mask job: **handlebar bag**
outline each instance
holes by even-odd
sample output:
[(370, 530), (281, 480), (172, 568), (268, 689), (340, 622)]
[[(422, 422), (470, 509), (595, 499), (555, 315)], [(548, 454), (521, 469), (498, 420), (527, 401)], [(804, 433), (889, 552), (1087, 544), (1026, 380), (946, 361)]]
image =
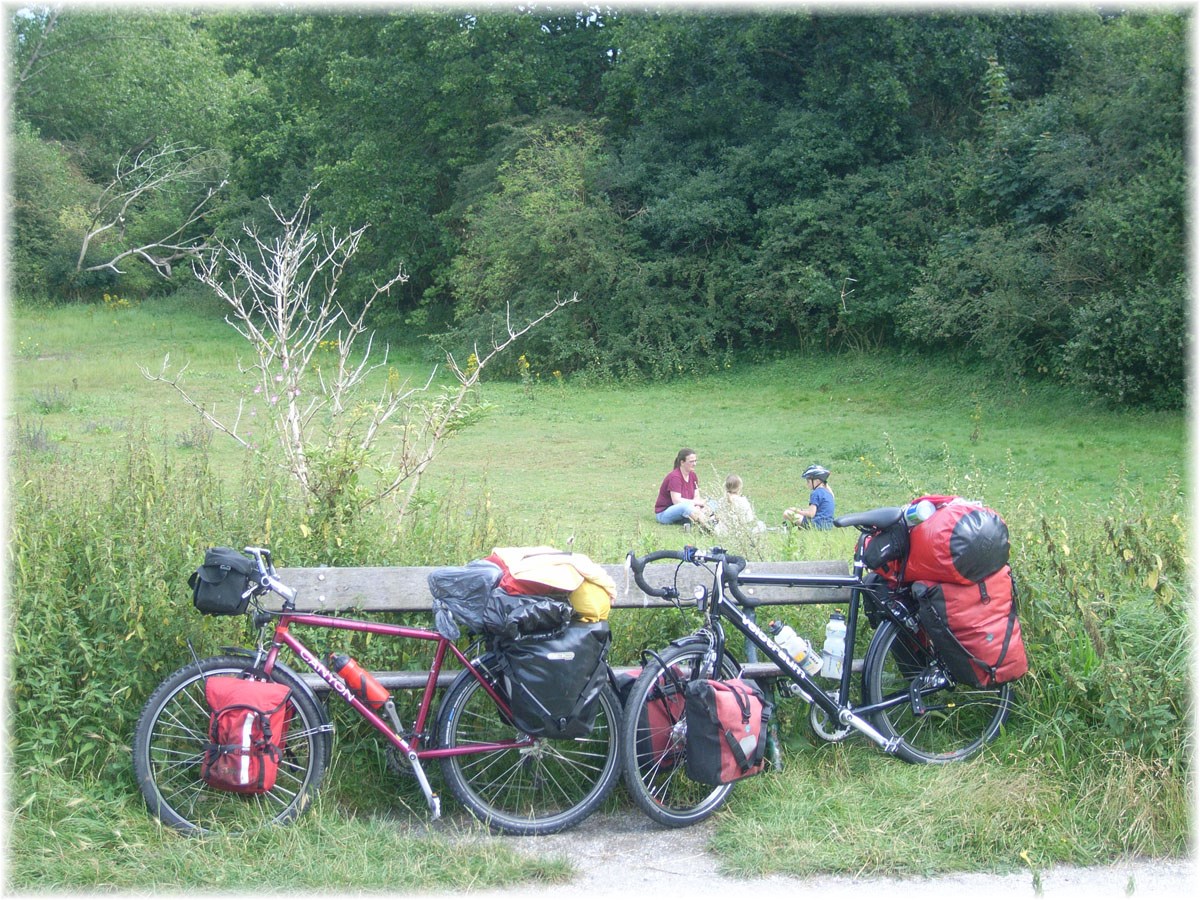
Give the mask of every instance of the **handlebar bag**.
[(762, 772), (766, 765), (765, 755), (769, 720), (774, 710), (757, 687), (740, 679), (724, 681), (706, 679), (685, 683), (686, 771), (691, 780), (710, 785), (730, 783)]
[(918, 619), (949, 671), (958, 683), (985, 688), (1016, 680), (1028, 671), (1028, 662), (1017, 614), (1017, 594), (1010, 567), (1005, 567), (977, 584), (914, 582), (911, 591), (918, 604)]
[(232, 548), (224, 547), (213, 547), (206, 551), (204, 562), (189, 578), (188, 583), (192, 588), (194, 605), (197, 610), (206, 615), (239, 615), (245, 612), (250, 598), (258, 586), (256, 579), (258, 575), (257, 565), (253, 559)]
[(290, 688), (274, 682), (250, 680), (235, 676), (213, 676), (206, 679), (205, 691), (210, 713), (208, 740), (204, 748), (201, 776), (206, 783), (221, 790), (251, 794), (265, 793), (273, 789), (284, 746), (289, 714)]
[(938, 506), (932, 516), (911, 528), (909, 539), (909, 550), (903, 576), (905, 581), (953, 582), (966, 585), (979, 582), (997, 572), (1008, 563), (1010, 550), (1009, 533), (1006, 523), (996, 512), (976, 502), (956, 497), (926, 497)]
[(526, 734), (556, 739), (583, 737), (590, 733), (594, 722), (599, 695), (608, 678), (606, 661), (611, 635), (607, 622), (573, 623), (555, 633), (521, 635), (515, 639), (497, 638), (495, 643), (509, 696), (514, 723)]
[[(684, 719), (685, 708), (682, 675), (678, 667), (672, 667), (675, 679), (667, 678), (655, 688), (640, 711), (636, 743), (638, 764), (641, 771), (668, 771), (683, 762), (685, 753), (684, 728), (678, 727)], [(642, 670), (633, 669), (616, 677), (619, 698), (624, 705), (627, 701), (629, 691)]]

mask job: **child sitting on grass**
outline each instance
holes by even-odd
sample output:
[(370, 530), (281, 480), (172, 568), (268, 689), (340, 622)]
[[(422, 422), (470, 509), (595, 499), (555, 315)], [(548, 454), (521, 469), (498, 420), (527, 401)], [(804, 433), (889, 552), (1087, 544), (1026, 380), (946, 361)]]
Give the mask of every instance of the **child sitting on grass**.
[(730, 531), (757, 534), (766, 530), (765, 524), (757, 518), (750, 502), (742, 493), (742, 480), (737, 474), (730, 474), (725, 480), (725, 494), (716, 507), (718, 522), (714, 529), (716, 534), (724, 534)]

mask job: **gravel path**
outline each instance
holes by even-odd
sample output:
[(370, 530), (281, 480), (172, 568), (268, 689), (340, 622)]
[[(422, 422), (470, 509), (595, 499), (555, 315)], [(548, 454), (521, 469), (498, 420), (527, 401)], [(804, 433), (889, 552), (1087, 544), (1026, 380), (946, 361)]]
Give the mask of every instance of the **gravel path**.
[(715, 856), (706, 850), (714, 826), (709, 822), (683, 829), (662, 829), (635, 811), (593, 815), (580, 826), (562, 834), (535, 838), (496, 837), (473, 832), (461, 839), (499, 841), (521, 853), (571, 858), (579, 874), (568, 884), (542, 887), (527, 885), (506, 890), (469, 893), (470, 900), (561, 900), (567, 898), (623, 897), (632, 900), (682, 900), (686, 898), (751, 897), (793, 900), (802, 896), (816, 900), (866, 900), (918, 896), (923, 900), (961, 900), (968, 897), (1034, 898), (1100, 900), (1111, 898), (1190, 898), (1196, 896), (1197, 880), (1192, 861), (1134, 860), (1096, 868), (1055, 868), (1040, 872), (1040, 887), (1029, 871), (1008, 875), (974, 874), (908, 879), (833, 877), (796, 878), (780, 877), (745, 879), (721, 876)]

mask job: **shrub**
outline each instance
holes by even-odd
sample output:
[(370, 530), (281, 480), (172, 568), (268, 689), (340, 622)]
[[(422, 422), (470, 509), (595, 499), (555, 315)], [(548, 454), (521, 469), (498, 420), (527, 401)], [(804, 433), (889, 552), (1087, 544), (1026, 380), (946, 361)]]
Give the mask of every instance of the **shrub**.
[(1191, 759), (1189, 676), (1191, 587), (1189, 573), (1187, 521), (1178, 484), (1168, 482), (1158, 494), (1121, 483), (1112, 507), (1097, 517), (1072, 521), (1042, 515), (1020, 526), (1014, 545), (1019, 548), (1014, 566), (1023, 587), (1021, 614), (1033, 675), (1021, 685), (1022, 701), (1030, 713), (1031, 739), (1042, 739), (1062, 765), (1070, 765), (1094, 747), (1113, 747), (1183, 772)]
[(1100, 293), (1073, 315), (1073, 338), (1067, 343), (1064, 353), (1065, 369), (1072, 380), (1114, 405), (1136, 404), (1165, 409), (1182, 408), (1184, 404), (1186, 343), (1188, 331), (1186, 313), (1186, 288), (1182, 276), (1167, 286), (1145, 285), (1128, 294)]

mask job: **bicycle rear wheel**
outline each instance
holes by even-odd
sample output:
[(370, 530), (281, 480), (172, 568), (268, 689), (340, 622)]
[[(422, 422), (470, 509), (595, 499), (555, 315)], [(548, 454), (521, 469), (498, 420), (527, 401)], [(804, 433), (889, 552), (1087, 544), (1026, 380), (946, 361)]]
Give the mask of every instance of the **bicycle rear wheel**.
[(211, 676), (241, 676), (262, 678), (261, 672), (250, 676), (251, 665), (245, 657), (221, 656), (193, 662), (170, 675), (150, 696), (135, 728), (132, 755), (136, 780), (151, 814), (169, 826), (185, 832), (241, 832), (291, 820), (301, 813), (316, 793), (324, 774), (330, 748), (325, 716), (293, 673), (276, 666), (271, 679), (292, 688), (287, 714), (288, 728), (275, 786), (268, 793), (242, 794), (216, 788), (201, 779), (201, 766), (208, 737), (210, 712), (205, 695), (205, 679)]
[(974, 755), (998, 735), (1010, 712), (1012, 700), (1012, 684), (989, 688), (976, 688), (952, 683), (933, 656), (913, 633), (888, 620), (880, 626), (868, 649), (863, 675), (864, 694), (868, 704), (887, 704), (871, 716), (873, 724), (886, 737), (900, 739), (896, 754), (911, 763), (938, 764), (966, 759)]
[[(477, 818), (496, 832), (517, 835), (553, 834), (578, 824), (594, 811), (611, 792), (620, 773), (619, 732), (621, 705), (612, 689), (606, 684), (599, 694), (595, 721), (589, 734), (583, 738), (554, 740), (536, 737), (530, 745), (495, 749), (441, 758), (443, 776), (455, 797)], [(451, 748), (478, 745), (511, 743), (522, 734), (474, 676), (464, 672), (448, 690), (438, 717), (438, 747)], [(479, 666), (486, 670), (486, 658)]]
[[(667, 648), (648, 663), (630, 689), (626, 701), (621, 745), (626, 788), (639, 808), (654, 821), (669, 827), (683, 827), (705, 820), (726, 802), (734, 784), (714, 786), (697, 782), (688, 777), (686, 769), (686, 724), (684, 719), (683, 686), (687, 681), (711, 677), (711, 671), (701, 669), (709, 646), (706, 642), (696, 641)], [(737, 667), (727, 656), (722, 663), (721, 679), (736, 677)]]

